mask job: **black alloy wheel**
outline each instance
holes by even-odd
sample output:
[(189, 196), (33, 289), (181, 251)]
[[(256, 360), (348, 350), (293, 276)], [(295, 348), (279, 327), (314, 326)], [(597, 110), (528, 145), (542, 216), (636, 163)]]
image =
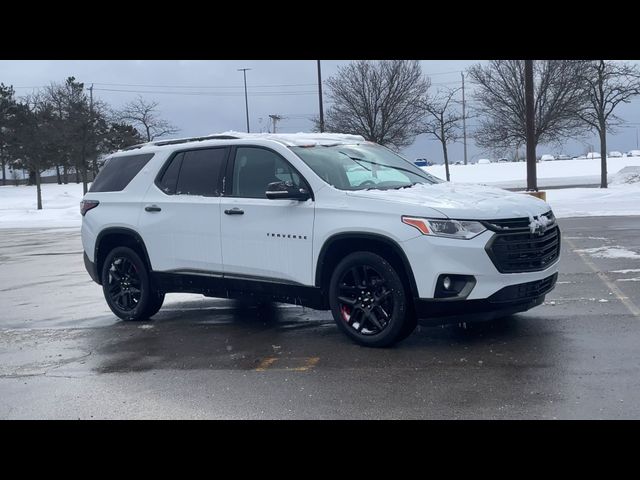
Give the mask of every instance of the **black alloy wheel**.
[(141, 298), (141, 283), (140, 276), (134, 263), (126, 256), (119, 256), (113, 258), (109, 265), (108, 274), (108, 289), (111, 300), (122, 312), (131, 312), (138, 306)]
[(387, 284), (387, 280), (371, 266), (363, 264), (354, 266), (342, 274), (338, 284), (338, 300), (342, 318), (349, 326), (362, 335), (373, 335), (381, 333), (388, 325), (394, 308), (392, 292)]
[(394, 267), (382, 257), (371, 252), (356, 252), (346, 256), (337, 266), (332, 276), (329, 287), (329, 297), (332, 314), (339, 328), (356, 342), (366, 346), (381, 347), (389, 346), (409, 335), (415, 327), (415, 320), (412, 315), (405, 288), (400, 276)]
[(127, 247), (117, 247), (108, 254), (103, 264), (101, 276), (104, 296), (110, 308), (115, 315), (124, 320), (140, 320), (147, 319), (157, 313), (161, 307), (164, 300), (164, 293), (158, 291), (153, 285), (146, 265), (135, 251)]

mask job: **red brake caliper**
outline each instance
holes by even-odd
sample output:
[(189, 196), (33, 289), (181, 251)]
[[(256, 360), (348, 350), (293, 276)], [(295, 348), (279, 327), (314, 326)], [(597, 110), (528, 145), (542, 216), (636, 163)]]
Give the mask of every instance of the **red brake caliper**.
[(343, 305), (341, 308), (341, 311), (343, 319), (347, 322), (350, 320), (350, 312), (347, 306)]

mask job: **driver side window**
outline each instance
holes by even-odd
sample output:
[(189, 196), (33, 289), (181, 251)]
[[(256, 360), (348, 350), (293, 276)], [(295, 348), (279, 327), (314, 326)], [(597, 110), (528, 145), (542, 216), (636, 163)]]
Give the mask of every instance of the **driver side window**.
[(300, 177), (290, 166), (287, 162), (274, 152), (263, 148), (251, 147), (238, 147), (236, 153), (232, 176), (232, 191), (231, 196), (246, 198), (266, 198), (267, 187), (270, 183), (283, 181), (292, 183), (298, 188), (302, 183)]

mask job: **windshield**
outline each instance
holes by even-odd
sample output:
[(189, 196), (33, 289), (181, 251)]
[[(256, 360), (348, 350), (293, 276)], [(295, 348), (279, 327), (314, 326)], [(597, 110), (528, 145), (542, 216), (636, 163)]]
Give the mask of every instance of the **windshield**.
[(442, 183), (440, 179), (422, 170), (407, 160), (388, 149), (376, 144), (369, 143), (365, 144), (297, 147), (290, 147), (318, 176), (331, 185), (341, 190), (392, 189), (406, 188), (419, 183), (427, 184)]

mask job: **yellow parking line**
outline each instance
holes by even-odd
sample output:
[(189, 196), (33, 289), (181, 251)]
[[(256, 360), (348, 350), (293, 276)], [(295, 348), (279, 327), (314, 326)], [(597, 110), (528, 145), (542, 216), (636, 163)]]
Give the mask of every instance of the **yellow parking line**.
[(275, 362), (278, 358), (276, 357), (268, 357), (264, 359), (263, 359), (255, 370), (256, 371), (264, 371)]
[(571, 247), (574, 252), (578, 254), (583, 261), (603, 282), (618, 299), (622, 302), (632, 315), (640, 318), (640, 310), (629, 297), (626, 296), (608, 277), (604, 272), (600, 271), (596, 265), (586, 256), (582, 252), (576, 251), (576, 245), (571, 240), (564, 236), (564, 239)]
[(319, 357), (309, 357), (303, 366), (299, 367), (291, 368), (287, 368), (287, 370), (296, 371), (306, 371), (313, 367), (318, 363), (319, 359)]
[(306, 371), (314, 367), (319, 361), (320, 357), (310, 357), (302, 358), (286, 359), (283, 361), (293, 360), (297, 362), (299, 360), (304, 360), (303, 364), (298, 367), (271, 368), (270, 367), (277, 361), (283, 359), (280, 357), (267, 357), (262, 360), (254, 370), (260, 372), (268, 370), (266, 369), (275, 370), (298, 371)]

